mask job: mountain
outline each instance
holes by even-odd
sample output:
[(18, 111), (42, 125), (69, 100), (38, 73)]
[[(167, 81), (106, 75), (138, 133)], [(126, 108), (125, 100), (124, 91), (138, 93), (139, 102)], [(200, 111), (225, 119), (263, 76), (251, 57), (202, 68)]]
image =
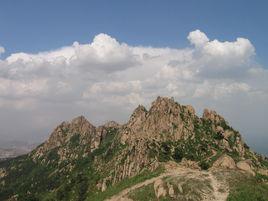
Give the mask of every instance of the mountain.
[(173, 98), (158, 97), (152, 104), (149, 110), (140, 105), (135, 109), (128, 122), (122, 125), (112, 121), (98, 127), (94, 126), (84, 117), (80, 116), (69, 122), (64, 122), (57, 126), (46, 141), (28, 154), (12, 159), (0, 162), (0, 200), (86, 200), (90, 201), (105, 200), (115, 201), (120, 200), (132, 201), (145, 200), (227, 200), (260, 200), (268, 200), (268, 159), (252, 151), (243, 140), (241, 134), (230, 126), (226, 120), (214, 111), (205, 109), (202, 117), (197, 116), (193, 107), (178, 104)]

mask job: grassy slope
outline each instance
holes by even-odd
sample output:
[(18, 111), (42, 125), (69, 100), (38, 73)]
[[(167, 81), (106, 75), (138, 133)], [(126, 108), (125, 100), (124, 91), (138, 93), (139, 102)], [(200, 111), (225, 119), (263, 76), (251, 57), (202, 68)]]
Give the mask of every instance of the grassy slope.
[(231, 183), (230, 185), (231, 185), (230, 193), (228, 197), (228, 201), (268, 201), (268, 177), (257, 174), (255, 177), (248, 178), (244, 177), (235, 178)]

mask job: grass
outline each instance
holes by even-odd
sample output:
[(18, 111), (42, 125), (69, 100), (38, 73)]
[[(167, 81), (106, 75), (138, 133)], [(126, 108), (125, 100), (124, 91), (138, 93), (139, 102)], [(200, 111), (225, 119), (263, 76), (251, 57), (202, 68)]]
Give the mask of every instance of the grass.
[(130, 193), (128, 197), (132, 199), (132, 200), (139, 201), (156, 201), (157, 199), (157, 198), (154, 191), (153, 184), (151, 184), (146, 186), (145, 186), (141, 188), (137, 189), (134, 191)]
[(227, 201), (268, 201), (268, 178), (264, 176), (258, 174), (254, 177), (249, 178), (247, 177), (242, 177), (236, 178), (236, 181), (232, 182), (229, 195)]
[(228, 201), (268, 201), (268, 185), (264, 183), (257, 183), (254, 181), (250, 181), (252, 182), (243, 182), (236, 187), (236, 188), (232, 190), (230, 194), (229, 193)]

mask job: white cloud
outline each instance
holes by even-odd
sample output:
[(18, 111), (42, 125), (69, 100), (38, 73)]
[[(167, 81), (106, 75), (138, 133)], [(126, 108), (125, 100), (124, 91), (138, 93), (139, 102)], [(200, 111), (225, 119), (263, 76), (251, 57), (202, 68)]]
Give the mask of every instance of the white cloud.
[[(123, 96), (133, 93), (147, 94), (146, 97), (152, 97), (156, 94), (165, 94), (166, 89), (174, 95), (176, 90), (183, 89), (179, 96), (195, 97), (200, 94), (201, 86), (206, 87), (207, 83), (211, 83), (212, 87), (208, 87), (204, 90), (221, 91), (223, 93), (213, 93), (219, 96), (228, 92), (236, 87), (235, 83), (244, 83), (248, 85), (250, 92), (252, 83), (248, 83), (240, 81), (241, 78), (235, 78), (235, 74), (243, 75), (251, 72), (251, 76), (256, 75), (252, 72), (258, 71), (261, 67), (256, 68), (251, 66), (255, 53), (254, 47), (248, 39), (240, 38), (232, 42), (227, 41), (221, 42), (215, 39), (210, 41), (204, 32), (197, 30), (189, 33), (188, 39), (194, 48), (177, 49), (145, 47), (140, 46), (136, 47), (130, 46), (124, 43), (119, 43), (117, 40), (106, 34), (100, 34), (96, 36), (90, 44), (80, 44), (74, 41), (73, 45), (60, 48), (56, 50), (31, 54), (21, 52), (12, 54), (0, 63), (1, 95), (8, 99), (9, 96), (20, 98), (27, 96), (38, 98), (44, 98), (48, 96), (56, 101), (67, 97), (78, 101), (91, 98), (100, 94), (103, 97), (112, 95)], [(220, 79), (219, 83), (215, 86), (214, 79)]]
[(240, 82), (236, 82), (226, 83), (224, 82), (218, 83), (206, 81), (205, 80), (202, 84), (198, 85), (194, 93), (193, 97), (202, 97), (207, 98), (220, 99), (226, 96), (228, 96), (239, 93), (249, 92), (251, 88), (250, 87), (248, 84)]
[[(248, 39), (238, 38), (234, 41), (209, 40), (205, 33), (198, 30), (189, 33), (188, 38), (191, 45), (182, 49), (133, 46), (120, 42), (106, 34), (98, 34), (91, 43), (83, 44), (75, 42), (71, 45), (54, 50), (33, 54), (23, 53), (14, 53), (0, 61), (0, 120), (6, 121), (14, 119), (24, 121), (32, 122), (34, 118), (42, 116), (46, 119), (46, 128), (54, 126), (56, 120), (64, 120), (81, 113), (89, 116), (93, 122), (102, 122), (108, 119), (126, 120), (132, 109), (138, 104), (148, 105), (157, 95), (173, 96), (182, 103), (197, 105), (197, 110), (205, 106), (211, 107), (220, 110), (225, 107), (227, 111), (233, 111), (240, 107), (244, 111), (251, 111), (260, 107), (268, 108), (268, 71), (254, 60), (255, 48)], [(35, 132), (37, 127), (29, 123), (27, 133)], [(240, 104), (242, 96), (244, 101), (251, 100), (251, 106)], [(18, 110), (22, 112), (23, 119), (18, 118)], [(0, 123), (0, 127), (5, 127), (4, 123)], [(32, 111), (26, 113), (27, 109)]]
[(120, 43), (113, 38), (108, 35), (104, 34), (99, 34), (94, 38), (92, 43), (88, 44), (79, 44), (78, 42), (74, 42), (72, 46), (64, 47), (57, 50), (46, 52), (42, 52), (37, 54), (17, 53), (10, 55), (6, 60), (11, 67), (16, 64), (28, 66), (34, 64), (33, 68), (42, 68), (44, 64), (52, 71), (60, 67), (64, 66), (70, 69), (72, 65), (73, 66), (79, 68), (79, 67), (86, 71), (106, 71), (110, 72), (116, 70), (120, 70), (139, 64), (135, 57), (130, 48), (124, 43)]
[(113, 81), (109, 82), (101, 82), (95, 83), (91, 86), (83, 93), (83, 97), (86, 98), (90, 98), (92, 95), (101, 93), (102, 94), (107, 94), (105, 93), (112, 94), (124, 94), (130, 92), (136, 92), (141, 91), (142, 87), (141, 85), (141, 81), (137, 80), (132, 80), (134, 81), (122, 82)]
[(21, 98), (28, 98), (31, 96), (36, 96), (46, 92), (47, 88), (47, 80), (39, 79), (23, 81), (10, 80), (6, 79), (1, 79), (0, 77), (0, 91), (1, 97)]
[(207, 37), (205, 33), (204, 33), (199, 30), (195, 30), (195, 31), (190, 32), (187, 38), (190, 42), (192, 44), (196, 46), (197, 47), (201, 47), (205, 45), (209, 42), (209, 38)]

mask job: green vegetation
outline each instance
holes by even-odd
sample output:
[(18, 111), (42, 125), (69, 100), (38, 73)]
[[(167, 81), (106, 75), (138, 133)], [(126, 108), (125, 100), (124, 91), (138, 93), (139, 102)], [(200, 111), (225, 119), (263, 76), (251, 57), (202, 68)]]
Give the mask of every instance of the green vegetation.
[(263, 175), (258, 174), (254, 177), (249, 178), (247, 177), (242, 177), (236, 178), (236, 182), (235, 180), (231, 185), (230, 193), (227, 200), (230, 201), (268, 201), (268, 177)]
[(255, 177), (258, 182), (266, 182), (264, 181), (268, 182), (268, 176), (266, 175), (264, 175), (257, 173)]
[(165, 142), (162, 142), (160, 146), (159, 159), (160, 162), (165, 162), (171, 159), (172, 151), (171, 152), (171, 147), (172, 143), (169, 141)]
[(154, 187), (153, 189), (153, 184), (151, 184), (146, 186), (145, 186), (134, 191), (129, 194), (129, 198), (133, 199), (131, 200), (140, 201), (152, 201), (157, 200), (157, 197), (155, 196)]
[(40, 193), (45, 191), (49, 191), (59, 184), (59, 177), (55, 175), (50, 176), (54, 169), (52, 165), (44, 166), (40, 164), (35, 164), (28, 156), (24, 156), (14, 160), (9, 160), (6, 165), (1, 163), (1, 167), (3, 164), (7, 169), (9, 173), (5, 178), (5, 185), (0, 188), (0, 200), (5, 200), (9, 195), (14, 194), (18, 194), (18, 200), (37, 200), (36, 195), (40, 194)]
[(139, 175), (122, 181), (114, 186), (108, 184), (108, 188), (105, 192), (101, 192), (97, 189), (96, 185), (99, 180), (107, 176), (106, 172), (100, 172), (94, 168), (94, 159), (98, 156), (98, 162), (107, 163), (126, 146), (121, 145), (116, 137), (117, 132), (116, 128), (108, 130), (106, 138), (102, 142), (98, 149), (95, 150), (84, 158), (83, 154), (87, 149), (86, 145), (80, 144), (80, 135), (73, 135), (67, 144), (67, 148), (72, 154), (75, 153), (77, 157), (61, 160), (58, 151), (61, 148), (56, 148), (49, 151), (43, 156), (35, 162), (32, 160), (31, 155), (28, 155), (15, 159), (4, 161), (0, 163), (0, 168), (5, 168), (9, 173), (5, 178), (5, 185), (0, 185), (0, 200), (5, 200), (16, 193), (18, 201), (56, 201), (61, 200), (65, 201), (72, 200), (79, 201), (88, 200), (92, 201), (97, 200), (103, 200), (113, 195), (130, 186), (156, 176), (160, 174), (164, 169), (160, 168), (155, 171), (151, 172), (147, 170), (142, 171)]
[(210, 164), (209, 163), (205, 161), (201, 161), (199, 165), (200, 166), (202, 170), (207, 170), (210, 166)]
[(268, 199), (268, 185), (263, 183), (258, 183), (251, 181), (253, 182), (244, 182), (238, 185), (239, 186), (234, 189), (236, 190), (232, 190), (228, 198), (228, 201), (267, 201)]
[(73, 135), (70, 139), (69, 146), (72, 148), (79, 146), (80, 138), (80, 134), (77, 134)]
[[(209, 160), (205, 165), (205, 161), (211, 156), (211, 148), (208, 146), (214, 147), (214, 136), (209, 125), (205, 125), (204, 127), (200, 126), (196, 128), (197, 131), (194, 138), (189, 138), (185, 140), (181, 141), (173, 141), (155, 142), (150, 144), (149, 157), (153, 158), (157, 157), (160, 162), (165, 162), (171, 160), (175, 160), (173, 161), (180, 162), (184, 158), (198, 162), (203, 161), (199, 164), (203, 166), (201, 168), (207, 169), (211, 166), (211, 162)], [(221, 150), (216, 146), (219, 152)]]
[(5, 200), (12, 195), (16, 194), (19, 201), (32, 200), (38, 201), (39, 200), (51, 201), (62, 200), (74, 200), (81, 201), (86, 199), (88, 195), (96, 192), (96, 182), (100, 179), (101, 175), (98, 171), (95, 170), (93, 165), (95, 157), (100, 157), (100, 159), (108, 159), (118, 152), (122, 147), (118, 146), (114, 149), (111, 149), (112, 145), (115, 141), (116, 129), (110, 129), (107, 133), (107, 137), (100, 146), (99, 149), (97, 149), (91, 154), (84, 156), (88, 148), (87, 145), (80, 144), (80, 134), (74, 134), (66, 145), (66, 150), (75, 156), (61, 161), (58, 151), (61, 147), (53, 148), (40, 158), (35, 161), (31, 158), (31, 155), (27, 155), (13, 159), (1, 162), (0, 164), (0, 168), (5, 168), (9, 174), (4, 178), (5, 185), (0, 185), (0, 200)]
[(136, 184), (144, 181), (151, 178), (155, 177), (159, 175), (163, 172), (163, 170), (162, 168), (158, 168), (158, 169), (152, 172), (145, 170), (140, 174), (131, 178), (125, 179), (123, 180), (119, 183), (115, 185), (108, 187), (106, 191), (102, 192), (98, 192), (94, 194), (89, 195), (87, 199), (89, 201), (102, 201), (114, 195), (115, 195), (125, 189)]
[(174, 152), (172, 156), (172, 157), (176, 162), (180, 162), (182, 160), (183, 156), (183, 153), (177, 146), (174, 150)]

